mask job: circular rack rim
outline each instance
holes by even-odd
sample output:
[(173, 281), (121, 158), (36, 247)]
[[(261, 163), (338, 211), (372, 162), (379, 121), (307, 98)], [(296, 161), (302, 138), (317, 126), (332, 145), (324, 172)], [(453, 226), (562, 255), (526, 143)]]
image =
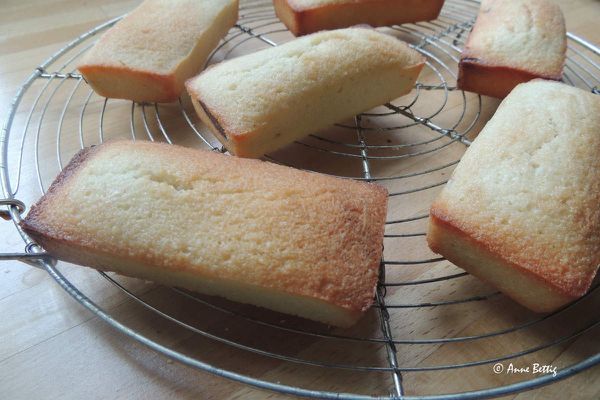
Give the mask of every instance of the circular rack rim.
[[(190, 366), (257, 387), (295, 395), (325, 398), (359, 398), (364, 399), (375, 398), (370, 396), (359, 396), (352, 394), (316, 391), (266, 381), (218, 368), (166, 347), (124, 325), (96, 304), (61, 274), (55, 266), (55, 262), (42, 253), (40, 248), (18, 227), (24, 205), (15, 198), (10, 186), (8, 167), (8, 140), (14, 117), (25, 93), (35, 80), (46, 73), (46, 68), (68, 51), (89, 37), (117, 22), (121, 16), (97, 27), (80, 36), (54, 54), (36, 69), (20, 88), (12, 101), (7, 120), (0, 136), (0, 150), (2, 158), (0, 169), (0, 178), (4, 199), (0, 205), (6, 206), (6, 213), (15, 224), (26, 245), (26, 253), (18, 256), (2, 254), (0, 259), (18, 259), (31, 265), (44, 268), (59, 285), (81, 304), (113, 327), (156, 351)], [(549, 375), (504, 386), (454, 394), (423, 396), (405, 396), (400, 392), (390, 396), (411, 399), (454, 399), (489, 398), (518, 392), (539, 387), (568, 377), (600, 363), (600, 354), (596, 354), (578, 363), (562, 369), (555, 376)], [(568, 38), (600, 56), (600, 50), (586, 41), (568, 32)], [(395, 373), (403, 369), (394, 366), (391, 371)], [(397, 221), (387, 221), (388, 225)], [(436, 261), (436, 259), (426, 260), (426, 262)], [(395, 263), (387, 262), (387, 266)], [(471, 0), (465, 0), (474, 3), (478, 3)]]

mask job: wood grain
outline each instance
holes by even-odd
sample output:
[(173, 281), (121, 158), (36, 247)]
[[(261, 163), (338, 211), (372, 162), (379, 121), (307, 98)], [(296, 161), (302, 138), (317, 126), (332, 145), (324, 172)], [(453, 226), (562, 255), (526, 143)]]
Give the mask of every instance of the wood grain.
[[(54, 398), (125, 399), (239, 399), (288, 398), (227, 380), (174, 362), (113, 330), (67, 295), (45, 272), (17, 262), (1, 262), (0, 267), (0, 397), (10, 399)], [(155, 340), (220, 367), (268, 380), (323, 390), (383, 394), (392, 389), (388, 373), (359, 373), (301, 366), (249, 354), (176, 327), (135, 303), (111, 284), (89, 270), (64, 264), (61, 269), (78, 287), (114, 315)], [(28, 1), (4, 0), (0, 11), (0, 121), (4, 122), (14, 94), (36, 66), (75, 37), (100, 24), (132, 9), (139, 1), (32, 0)], [(249, 330), (249, 324), (172, 293), (169, 289), (130, 279), (116, 278), (149, 303), (219, 336), (300, 358), (335, 361), (348, 364), (386, 365), (384, 348), (377, 344), (360, 344), (293, 335), (257, 328)], [(393, 330), (400, 337), (445, 337), (471, 335), (507, 327), (536, 317), (500, 295), (488, 300), (448, 308), (436, 307), (417, 312), (403, 308), (391, 310)], [(597, 310), (599, 300), (597, 295), (576, 310), (554, 320), (514, 334), (464, 344), (422, 345), (398, 345), (399, 364), (418, 366), (466, 362), (522, 349), (553, 339), (586, 325), (586, 310)], [(496, 375), (486, 366), (442, 372), (405, 373), (407, 394), (439, 393), (488, 387), (522, 380), (523, 376)], [(462, 296), (492, 294), (493, 289), (468, 276), (438, 285), (424, 285), (389, 288), (387, 302), (399, 304), (446, 300)], [(513, 399), (587, 399), (600, 397), (600, 367), (596, 367), (575, 377), (532, 392), (506, 397)], [(518, 367), (540, 362), (566, 366), (600, 350), (598, 328), (578, 338), (517, 360)], [(600, 2), (592, 0), (560, 0), (569, 31), (600, 44)], [(59, 170), (56, 160), (55, 133), (63, 102), (57, 101), (47, 111), (40, 141), (41, 177), (47, 185)], [(452, 161), (465, 149), (454, 144), (445, 151), (398, 164), (373, 162), (374, 173), (383, 175), (415, 172), (425, 164)], [(390, 201), (390, 218), (404, 218), (424, 213), (439, 188), (395, 197)], [(356, 164), (342, 161), (323, 166), (321, 154), (283, 150), (275, 155), (307, 168), (317, 168), (326, 172), (361, 174)], [(408, 281), (461, 272), (446, 261), (420, 268), (400, 266), (389, 271), (389, 280)], [(421, 237), (406, 240), (399, 249), (386, 239), (386, 259), (414, 259), (431, 256)], [(105, 137), (120, 136), (128, 126), (130, 109), (118, 101), (109, 101), (110, 118), (104, 122)], [(40, 195), (33, 162), (23, 166), (19, 197), (29, 204)], [(386, 183), (392, 192), (444, 181), (452, 169), (443, 169), (435, 174)], [(22, 251), (23, 243), (10, 222), (0, 222), (0, 252)], [(84, 125), (86, 144), (98, 140), (97, 119), (103, 101), (93, 96)], [(365, 336), (378, 334), (378, 311), (373, 309), (352, 333)], [(283, 316), (214, 299), (210, 301), (279, 323)], [(63, 139), (58, 150), (65, 163), (79, 145), (76, 134)], [(424, 232), (426, 222), (422, 220), (396, 227), (390, 226), (387, 233)], [(169, 131), (183, 130), (176, 106), (160, 108), (170, 122)], [(499, 102), (486, 98), (475, 132), (493, 113)], [(450, 124), (460, 102), (453, 98), (437, 121)], [(66, 113), (63, 124), (64, 132), (78, 132), (78, 113)], [(289, 318), (285, 326), (324, 330), (320, 326)], [(9, 167), (14, 174), (19, 145), (9, 153)], [(197, 139), (183, 134), (175, 137), (180, 144), (197, 144)], [(55, 96), (66, 98), (73, 86), (64, 85)], [(33, 136), (25, 142), (28, 157), (32, 157)], [(15, 125), (22, 128), (26, 113), (18, 113)], [(331, 138), (343, 137), (344, 132), (332, 133)], [(33, 89), (37, 91), (44, 82), (35, 82)], [(406, 135), (419, 135), (416, 130), (407, 130)], [(149, 127), (158, 133), (153, 119)], [(434, 105), (422, 105), (423, 112)]]

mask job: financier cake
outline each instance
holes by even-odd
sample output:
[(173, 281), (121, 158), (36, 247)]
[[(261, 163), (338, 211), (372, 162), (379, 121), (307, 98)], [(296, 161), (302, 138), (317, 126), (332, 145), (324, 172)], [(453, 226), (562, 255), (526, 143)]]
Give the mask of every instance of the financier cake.
[(445, 0), (273, 0), (274, 8), (278, 17), (295, 36), (299, 36), (324, 30), (349, 27), (354, 25), (365, 24), (372, 26), (385, 26), (413, 22), (433, 20), (437, 19)]
[(518, 84), (537, 78), (552, 80), (561, 80), (566, 51), (566, 31), (564, 17), (559, 7), (550, 0), (483, 0), (475, 25), (468, 38), (459, 63), (458, 88), (468, 91), (503, 99)]
[(210, 53), (236, 22), (238, 15), (238, 0), (146, 0), (137, 8), (108, 30), (84, 56), (78, 68), (91, 87), (101, 96), (126, 99), (141, 102), (169, 102), (177, 100), (184, 88), (184, 82), (202, 69)]
[(393, 37), (368, 28), (349, 28), (321, 32), (299, 38), (282, 45), (235, 58), (215, 65), (187, 82), (186, 86), (199, 117), (231, 153), (238, 156), (256, 158), (357, 114), (383, 104), (410, 92), (425, 62), (424, 58), (405, 43)]
[(387, 190), (381, 186), (301, 171), (274, 164), (170, 145), (145, 142), (118, 141), (83, 150), (76, 155), (22, 222), (23, 229), (50, 254), (61, 260), (218, 296), (343, 327), (351, 326), (372, 304), (382, 252), (383, 235), (387, 204)]
[(490, 283), (521, 304), (537, 312), (548, 312), (580, 297), (588, 290), (600, 263), (600, 96), (556, 82), (536, 80), (516, 87), (502, 103), (496, 113), (466, 152), (446, 186), (431, 207), (427, 239), (431, 249), (472, 274)]

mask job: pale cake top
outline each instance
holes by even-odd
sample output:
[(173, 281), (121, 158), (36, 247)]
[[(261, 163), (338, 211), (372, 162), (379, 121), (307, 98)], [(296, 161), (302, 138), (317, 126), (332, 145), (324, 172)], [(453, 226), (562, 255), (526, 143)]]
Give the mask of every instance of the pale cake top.
[(185, 272), (201, 277), (215, 277), (323, 300), (353, 311), (362, 311), (371, 304), (378, 275), (388, 192), (381, 186), (301, 171), (274, 164), (163, 144), (117, 141), (86, 150), (72, 160), (39, 203), (32, 208), (25, 221), (28, 228), (57, 240), (152, 266)]
[(566, 51), (566, 30), (563, 14), (557, 5), (548, 0), (483, 0), (474, 29), (470, 34), (463, 52), (461, 59), (483, 57), (480, 61), (492, 66), (503, 66), (531, 72), (541, 76), (557, 79), (561, 77)]
[[(278, 46), (226, 61), (206, 70), (186, 84), (188, 91), (206, 105), (217, 118), (226, 131), (242, 134), (252, 131), (269, 122), (270, 115), (289, 110), (291, 98), (303, 95), (318, 96), (321, 90), (337, 90), (354, 76), (377, 72), (378, 68), (394, 68), (414, 66), (423, 62), (423, 57), (400, 40), (369, 28), (348, 28), (331, 31), (325, 31), (302, 37)], [(234, 119), (221, 119), (219, 113), (225, 116), (236, 115)]]
[(147, 0), (116, 24), (103, 35), (92, 49), (86, 53), (80, 65), (100, 65), (148, 71), (167, 74), (173, 71), (179, 64), (192, 50), (204, 32), (218, 16), (231, 6), (237, 7), (237, 0)]
[(564, 292), (580, 296), (584, 293), (600, 263), (600, 138), (600, 97), (564, 84), (549, 81), (535, 80), (516, 87), (504, 101), (465, 154), (432, 209), (436, 216), (448, 222), (508, 261), (521, 266), (560, 287)]

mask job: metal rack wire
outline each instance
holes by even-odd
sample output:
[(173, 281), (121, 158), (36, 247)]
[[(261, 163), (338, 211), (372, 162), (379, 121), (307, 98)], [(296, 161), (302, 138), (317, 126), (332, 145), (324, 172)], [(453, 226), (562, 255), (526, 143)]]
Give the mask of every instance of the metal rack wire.
[[(415, 204), (414, 195), (429, 199), (441, 188), (467, 146), (485, 122), (482, 105), (487, 99), (455, 89), (456, 66), (462, 45), (474, 21), (479, 4), (472, 0), (447, 0), (439, 20), (381, 29), (406, 41), (427, 57), (426, 70), (410, 95), (311, 136), (264, 158), (273, 162), (354, 179), (377, 181), (390, 188), (390, 200), (400, 212), (389, 216), (386, 226), (384, 257), (374, 307), (364, 323), (350, 331), (331, 331), (321, 326), (293, 319), (282, 322), (279, 315), (175, 289), (159, 289), (223, 323), (214, 325), (183, 315), (130, 285), (130, 280), (110, 274), (93, 272), (139, 306), (178, 329), (234, 350), (236, 357), (275, 360), (295, 370), (284, 383), (250, 375), (237, 366), (204, 360), (188, 351), (173, 348), (156, 337), (144, 335), (81, 290), (68, 275), (68, 266), (55, 263), (17, 226), (26, 207), (40, 196), (64, 164), (78, 149), (114, 137), (163, 141), (225, 152), (221, 145), (197, 120), (185, 97), (173, 104), (140, 104), (98, 97), (75, 70), (76, 61), (117, 18), (82, 35), (37, 67), (15, 96), (1, 139), (2, 216), (12, 220), (25, 243), (25, 253), (1, 254), (0, 259), (16, 259), (46, 270), (70, 295), (113, 327), (146, 345), (180, 362), (258, 387), (304, 396), (327, 398), (372, 398), (379, 396), (394, 398), (487, 398), (534, 388), (562, 379), (600, 363), (598, 348), (552, 375), (498, 382), (495, 387), (461, 387), (455, 394), (427, 393), (427, 379), (439, 379), (440, 374), (479, 368), (489, 374), (493, 364), (542, 354), (598, 330), (600, 315), (582, 311), (599, 299), (597, 285), (583, 298), (549, 315), (537, 316), (517, 308), (518, 320), (504, 321), (500, 313), (493, 313), (492, 330), (471, 332), (468, 327), (486, 310), (517, 307), (498, 294), (427, 250), (424, 241), (428, 204)], [(270, 1), (250, 0), (241, 3), (239, 22), (211, 55), (208, 64), (289, 40), (293, 38), (275, 16)], [(600, 79), (600, 49), (569, 33), (568, 57), (563, 81), (598, 94)], [(298, 370), (311, 371), (325, 369), (346, 378), (376, 374), (381, 393), (348, 393), (344, 385), (338, 392), (324, 391), (298, 380)], [(454, 363), (414, 360), (415, 349), (430, 355), (439, 350), (460, 351), (467, 346), (480, 350), (473, 358), (457, 356)], [(314, 352), (292, 352), (256, 339), (264, 336), (310, 345)], [(249, 334), (245, 337), (234, 337), (221, 327), (241, 323)], [(367, 360), (353, 360), (352, 353), (357, 346), (372, 350)], [(427, 376), (428, 371), (437, 374), (434, 378), (421, 378), (421, 383), (407, 384), (407, 378), (418, 373)], [(523, 347), (510, 346), (514, 339), (528, 336), (538, 339)], [(441, 319), (447, 316), (457, 317), (456, 324), (428, 324), (420, 322)], [(40, 192), (30, 193), (20, 189), (28, 178), (28, 186), (37, 186)], [(406, 248), (418, 258), (404, 258)], [(556, 335), (546, 336), (549, 326), (556, 330)], [(378, 325), (378, 333), (369, 331)], [(338, 354), (326, 353), (333, 348)]]

